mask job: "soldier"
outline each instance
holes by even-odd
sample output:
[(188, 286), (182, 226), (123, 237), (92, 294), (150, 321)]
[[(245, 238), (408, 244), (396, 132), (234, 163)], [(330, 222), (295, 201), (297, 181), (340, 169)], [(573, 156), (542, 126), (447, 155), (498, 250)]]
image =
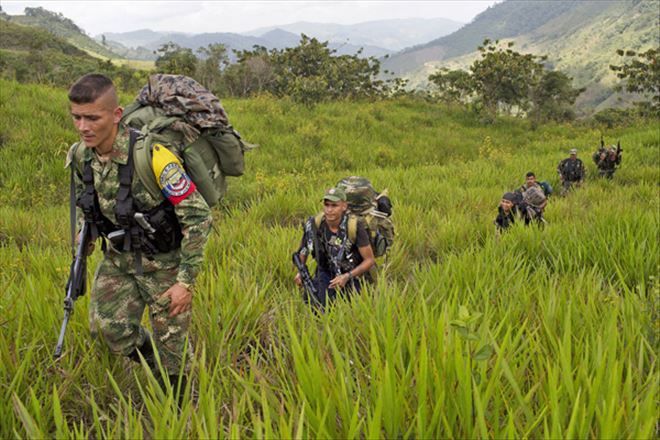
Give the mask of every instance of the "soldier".
[(534, 172), (531, 171), (526, 174), (525, 183), (517, 190), (521, 193), (524, 193), (528, 189), (532, 187), (540, 187), (543, 191), (546, 197), (550, 196), (553, 190), (550, 184), (546, 181), (538, 182)]
[(562, 184), (562, 189), (560, 195), (565, 195), (574, 183), (578, 188), (583, 182), (585, 175), (585, 170), (583, 162), (577, 158), (577, 149), (571, 149), (569, 152), (570, 157), (561, 161), (558, 166), (557, 170), (560, 176)]
[(494, 222), (496, 226), (496, 231), (498, 234), (505, 230), (515, 223), (515, 216), (516, 210), (515, 205), (518, 197), (512, 192), (508, 192), (503, 195), (498, 208), (498, 214)]
[(612, 179), (615, 171), (622, 161), (620, 143), (616, 146), (612, 145), (608, 148), (603, 145), (593, 154), (592, 158), (598, 169), (599, 175), (600, 177), (604, 177), (608, 179)]
[[(361, 283), (375, 264), (375, 259), (367, 230), (363, 222), (352, 215), (347, 214), (348, 206), (346, 194), (342, 187), (330, 188), (325, 194), (323, 200), (323, 214), (320, 218), (310, 217), (307, 221), (304, 235), (299, 252), (301, 261), (305, 263), (308, 255), (312, 255), (316, 259), (317, 265), (314, 281), (317, 292), (317, 297), (308, 299), (322, 307), (326, 306), (328, 302), (335, 299), (339, 291), (351, 290), (359, 292), (361, 288)], [(295, 281), (300, 287), (302, 283), (300, 271), (295, 276)], [(354, 229), (354, 237), (351, 237), (351, 229)]]
[[(184, 375), (179, 377), (185, 352), (191, 353), (188, 336), (195, 279), (200, 270), (211, 225), (210, 209), (177, 159), (165, 145), (157, 144), (147, 146), (163, 154), (170, 154), (169, 162), (155, 179), (163, 191), (159, 200), (150, 195), (134, 172), (132, 151), (143, 141), (138, 132), (132, 131), (120, 123), (122, 112), (112, 80), (100, 74), (89, 74), (80, 78), (69, 90), (70, 112), (82, 141), (72, 145), (67, 159), (74, 177), (78, 206), (83, 211), (78, 220), (88, 222), (95, 238), (102, 237), (104, 256), (96, 272), (90, 298), (90, 326), (93, 334), (99, 331), (112, 352), (124, 355), (139, 363), (139, 353), (155, 369), (154, 344), (170, 382), (175, 387), (178, 381), (185, 389), (187, 363), (183, 367)], [(154, 333), (153, 337), (140, 324), (144, 309), (148, 304)], [(163, 386), (166, 379), (153, 370)]]

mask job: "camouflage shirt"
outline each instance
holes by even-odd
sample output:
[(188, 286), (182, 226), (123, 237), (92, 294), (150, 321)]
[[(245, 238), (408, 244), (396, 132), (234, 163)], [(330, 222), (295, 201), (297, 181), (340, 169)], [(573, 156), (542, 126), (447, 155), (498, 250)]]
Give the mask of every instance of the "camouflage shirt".
[[(171, 252), (153, 255), (154, 260), (166, 266), (173, 264), (178, 265), (177, 281), (187, 284), (193, 284), (202, 264), (204, 250), (210, 231), (212, 219), (208, 205), (199, 192), (193, 191), (183, 200), (175, 206), (175, 213), (179, 222), (183, 236), (180, 248)], [(116, 224), (117, 222), (114, 211), (119, 184), (118, 170), (120, 165), (124, 165), (128, 162), (129, 140), (128, 130), (121, 126), (112, 147), (116, 153), (107, 161), (101, 162), (93, 149), (85, 148), (83, 144), (79, 148), (84, 148), (83, 154), (74, 155), (77, 143), (72, 146), (67, 159), (67, 166), (71, 161), (78, 172), (74, 173), (77, 195), (80, 195), (84, 187), (81, 176), (84, 162), (91, 161), (94, 178), (94, 184), (98, 197), (100, 208), (104, 216)], [(134, 171), (131, 192), (138, 211), (145, 212), (160, 205), (165, 198), (153, 198), (138, 177)], [(107, 251), (106, 257), (116, 261), (118, 265), (127, 267), (130, 272), (134, 267), (134, 255), (130, 253), (119, 254)], [(82, 220), (82, 215), (79, 211), (79, 220)], [(76, 158), (81, 156), (82, 160)]]
[(568, 157), (560, 162), (558, 169), (559, 174), (563, 177), (564, 180), (572, 182), (576, 181), (580, 181), (584, 179), (585, 175), (585, 169), (582, 160), (577, 158), (573, 160)]

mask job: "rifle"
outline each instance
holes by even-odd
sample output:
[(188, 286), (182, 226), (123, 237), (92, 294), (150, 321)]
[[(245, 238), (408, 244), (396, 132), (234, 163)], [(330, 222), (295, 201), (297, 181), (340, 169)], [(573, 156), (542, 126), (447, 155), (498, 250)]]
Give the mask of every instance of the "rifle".
[(87, 251), (92, 238), (91, 230), (88, 222), (84, 222), (80, 233), (76, 252), (70, 268), (70, 273), (66, 287), (66, 296), (64, 300), (64, 317), (54, 354), (54, 358), (58, 359), (61, 355), (64, 341), (64, 337), (70, 316), (73, 312), (74, 304), (77, 298), (85, 294), (87, 265)]
[(318, 299), (318, 290), (315, 285), (310, 274), (308, 269), (305, 263), (304, 264), (300, 258), (300, 255), (298, 251), (295, 251), (292, 256), (293, 263), (297, 269), (301, 277), (302, 282), (306, 293), (309, 298), (312, 298), (312, 301), (317, 305), (321, 306), (321, 305)]

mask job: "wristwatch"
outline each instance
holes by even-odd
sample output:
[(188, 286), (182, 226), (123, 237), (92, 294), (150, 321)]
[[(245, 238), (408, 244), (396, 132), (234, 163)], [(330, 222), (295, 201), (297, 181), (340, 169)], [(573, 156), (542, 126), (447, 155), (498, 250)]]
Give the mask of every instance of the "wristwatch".
[(352, 274), (353, 273), (349, 271), (348, 273), (347, 273), (349, 277), (348, 280), (349, 281), (355, 278), (356, 277)]
[(179, 281), (178, 280), (178, 284), (182, 285), (185, 289), (191, 292), (194, 285)]

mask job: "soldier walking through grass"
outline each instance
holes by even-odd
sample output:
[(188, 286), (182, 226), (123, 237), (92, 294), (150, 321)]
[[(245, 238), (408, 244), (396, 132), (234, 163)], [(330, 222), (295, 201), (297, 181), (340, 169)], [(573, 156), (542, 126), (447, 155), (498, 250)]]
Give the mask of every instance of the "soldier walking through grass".
[(616, 146), (612, 145), (608, 148), (601, 146), (592, 156), (594, 162), (598, 168), (599, 176), (609, 179), (612, 179), (615, 171), (620, 165), (622, 160), (620, 144)]
[(569, 152), (569, 158), (563, 159), (559, 164), (557, 170), (559, 174), (562, 185), (562, 189), (560, 195), (565, 195), (574, 186), (579, 187), (585, 179), (585, 168), (583, 162), (577, 158), (577, 149), (571, 149)]
[(498, 208), (498, 214), (494, 222), (496, 229), (498, 235), (507, 229), (515, 223), (515, 219), (516, 209), (515, 205), (517, 200), (516, 194), (512, 192), (508, 192), (503, 195)]
[[(369, 271), (375, 264), (375, 259), (366, 227), (363, 221), (347, 213), (348, 205), (346, 194), (342, 187), (328, 189), (323, 198), (323, 214), (316, 217), (311, 217), (306, 221), (305, 230), (299, 252), (303, 264), (310, 254), (316, 259), (317, 265), (314, 281), (316, 289), (316, 298), (306, 298), (308, 302), (324, 307), (341, 293), (359, 292), (363, 282), (369, 279)], [(297, 284), (302, 285), (301, 275), (299, 271), (294, 279)]]
[[(102, 238), (104, 256), (95, 273), (90, 300), (90, 326), (93, 334), (100, 333), (111, 351), (139, 362), (139, 353), (143, 356), (163, 385), (168, 379), (175, 388), (178, 382), (184, 390), (188, 365), (183, 352), (192, 353), (188, 340), (194, 284), (202, 264), (204, 250), (211, 227), (210, 209), (175, 155), (171, 154), (159, 175), (153, 175), (162, 191), (162, 198), (153, 198), (133, 171), (133, 151), (138, 146), (167, 154), (169, 145), (139, 145), (143, 140), (138, 132), (129, 129), (120, 122), (124, 110), (119, 105), (114, 85), (109, 78), (98, 74), (89, 74), (80, 78), (69, 90), (70, 112), (81, 140), (70, 148), (66, 166), (71, 166), (77, 205), (80, 209), (77, 223), (87, 222), (91, 226), (94, 238)], [(153, 337), (140, 323), (146, 305), (154, 333)], [(154, 346), (158, 352), (167, 377), (160, 376), (156, 368)]]

